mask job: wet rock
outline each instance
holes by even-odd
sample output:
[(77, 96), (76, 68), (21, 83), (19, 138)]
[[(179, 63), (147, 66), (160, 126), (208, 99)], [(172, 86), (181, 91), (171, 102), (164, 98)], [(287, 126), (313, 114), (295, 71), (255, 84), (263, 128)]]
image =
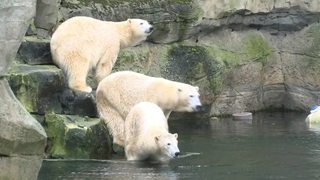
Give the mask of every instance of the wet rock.
[(47, 132), (49, 141), (48, 145), (47, 150), (48, 155), (53, 158), (97, 158), (101, 159), (106, 158), (110, 155), (111, 151), (111, 138), (107, 129), (103, 123), (97, 118), (92, 118), (76, 116), (69, 115), (47, 114), (45, 118), (46, 128), (45, 126)]
[(76, 91), (69, 89), (65, 89), (61, 95), (60, 93), (60, 101), (63, 108), (63, 113), (66, 114), (80, 115), (94, 117), (98, 117), (98, 115), (96, 107), (95, 94), (95, 90), (91, 93), (87, 93), (78, 91)]
[(64, 86), (64, 77), (62, 71), (54, 66), (46, 65), (34, 65), (32, 66), (23, 64), (13, 65), (9, 73), (11, 75), (7, 78), (14, 93), (18, 99), (30, 113), (43, 114), (48, 111), (52, 111), (57, 113), (62, 112), (62, 108), (58, 97), (58, 93), (61, 93), (65, 87)]
[(51, 56), (50, 48), (50, 44), (49, 40), (40, 40), (36, 38), (32, 37), (25, 37), (20, 46), (16, 58), (21, 62), (31, 65), (53, 64)]
[(85, 93), (77, 91), (74, 91), (65, 87), (65, 80), (62, 71), (55, 66), (51, 65), (35, 65), (17, 64), (12, 66), (8, 78), (11, 88), (18, 99), (31, 114), (43, 115), (47, 112), (61, 113), (68, 114), (88, 116), (93, 117), (98, 117), (96, 108), (94, 93)]

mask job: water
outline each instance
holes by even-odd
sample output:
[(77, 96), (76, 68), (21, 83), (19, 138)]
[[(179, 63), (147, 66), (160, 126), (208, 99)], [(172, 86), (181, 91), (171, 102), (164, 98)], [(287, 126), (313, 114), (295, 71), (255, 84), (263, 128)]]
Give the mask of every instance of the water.
[(297, 180), (306, 179), (304, 180), (320, 179), (320, 126), (308, 127), (304, 121), (306, 114), (298, 113), (261, 113), (253, 115), (253, 121), (234, 121), (230, 118), (218, 120), (178, 120), (170, 121), (170, 132), (179, 132), (179, 147), (183, 156), (172, 161), (167, 165), (154, 164), (143, 162), (127, 162), (123, 156), (115, 156), (109, 160), (48, 160), (44, 161), (38, 177), (39, 180), (58, 179), (110, 179), (114, 180), (145, 179), (157, 179), (166, 180), (184, 179), (253, 180), (276, 180), (280, 179)]

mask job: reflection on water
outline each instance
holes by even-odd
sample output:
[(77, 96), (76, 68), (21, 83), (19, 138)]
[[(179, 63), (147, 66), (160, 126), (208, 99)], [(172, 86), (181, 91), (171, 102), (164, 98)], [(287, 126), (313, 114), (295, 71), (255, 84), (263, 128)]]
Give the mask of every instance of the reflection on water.
[(170, 132), (179, 132), (179, 147), (182, 152), (182, 156), (172, 161), (167, 165), (163, 165), (140, 162), (127, 162), (122, 156), (114, 157), (113, 159), (104, 161), (91, 160), (61, 161), (44, 161), (38, 180), (57, 179), (150, 179), (219, 179), (234, 180), (295, 179), (320, 179), (320, 128), (308, 127), (304, 121), (306, 114), (292, 113), (259, 113), (253, 115), (253, 121), (234, 121), (229, 118), (217, 120), (212, 120), (202, 121), (196, 119), (190, 120), (180, 120), (170, 121)]

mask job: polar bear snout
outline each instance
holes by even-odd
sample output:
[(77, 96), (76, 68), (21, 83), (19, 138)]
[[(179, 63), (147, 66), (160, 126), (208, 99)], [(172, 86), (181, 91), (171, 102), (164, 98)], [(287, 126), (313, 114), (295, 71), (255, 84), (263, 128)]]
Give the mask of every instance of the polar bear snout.
[(149, 28), (146, 29), (148, 30), (144, 31), (148, 34), (152, 33), (153, 29), (154, 29), (152, 25), (151, 24)]
[(199, 96), (190, 96), (188, 101), (189, 105), (192, 110), (190, 111), (196, 112), (200, 111), (202, 106), (201, 102), (200, 101)]
[(193, 109), (193, 111), (197, 112), (201, 110), (202, 106), (200, 105), (196, 105)]
[(174, 155), (176, 156), (174, 157), (178, 157), (180, 153), (179, 151), (177, 153), (176, 151)]

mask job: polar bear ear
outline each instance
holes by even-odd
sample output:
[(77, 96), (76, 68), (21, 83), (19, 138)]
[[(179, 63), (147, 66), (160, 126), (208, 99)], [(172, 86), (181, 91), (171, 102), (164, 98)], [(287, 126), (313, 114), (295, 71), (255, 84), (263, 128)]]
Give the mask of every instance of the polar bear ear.
[(178, 137), (178, 134), (176, 133), (175, 132), (174, 136), (177, 140)]
[(127, 20), (130, 24), (131, 23), (131, 19), (130, 18)]
[(198, 92), (199, 91), (199, 87), (197, 86), (195, 86), (195, 88)]

